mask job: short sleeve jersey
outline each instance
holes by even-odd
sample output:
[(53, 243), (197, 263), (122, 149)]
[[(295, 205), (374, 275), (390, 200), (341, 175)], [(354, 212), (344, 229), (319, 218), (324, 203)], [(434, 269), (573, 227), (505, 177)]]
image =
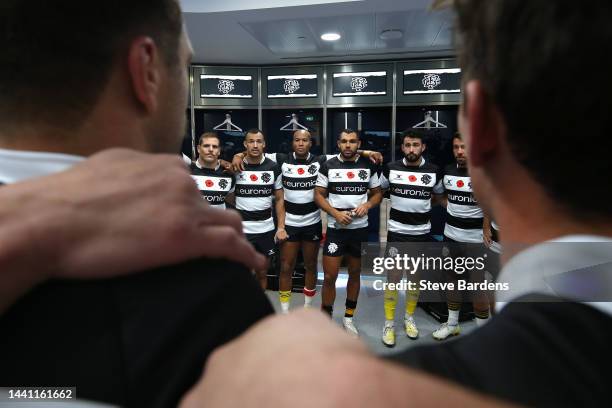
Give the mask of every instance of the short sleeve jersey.
[(227, 173), (218, 165), (215, 169), (211, 169), (203, 167), (197, 162), (190, 164), (191, 177), (194, 179), (203, 199), (207, 201), (211, 206), (222, 209), (226, 208), (225, 203), (226, 195), (234, 191), (234, 180), (232, 175)]
[[(322, 164), (318, 176), (316, 186), (326, 188), (328, 192), (328, 200), (331, 206), (338, 210), (353, 210), (362, 204), (366, 203), (368, 199), (368, 190), (374, 188), (380, 187), (380, 183), (378, 173), (375, 165), (368, 160), (360, 156), (354, 161), (345, 161), (339, 155)], [(354, 229), (368, 227), (368, 215), (354, 219), (348, 226), (337, 224), (333, 217), (328, 217), (328, 227), (333, 228)]]
[(245, 170), (235, 175), (235, 186), (236, 208), (242, 216), (243, 222), (243, 229), (245, 234), (258, 234), (267, 232), (274, 229), (274, 224), (272, 216), (272, 207), (274, 191), (282, 188), (280, 167), (273, 161), (263, 156), (260, 164), (250, 164), (245, 162)]
[(395, 233), (410, 235), (428, 234), (431, 230), (431, 203), (432, 193), (441, 194), (444, 190), (439, 169), (436, 165), (426, 162), (423, 157), (419, 166), (409, 166), (405, 159), (389, 163), (384, 167), (381, 179), (381, 188), (389, 189), (391, 205), (388, 224), (388, 230)]
[(471, 179), (466, 168), (460, 168), (455, 164), (451, 164), (445, 168), (444, 172), (443, 183), (448, 197), (446, 220), (444, 235), (458, 242), (475, 243), (483, 242), (482, 232), (483, 224), (483, 211), (479, 206), (473, 195)]

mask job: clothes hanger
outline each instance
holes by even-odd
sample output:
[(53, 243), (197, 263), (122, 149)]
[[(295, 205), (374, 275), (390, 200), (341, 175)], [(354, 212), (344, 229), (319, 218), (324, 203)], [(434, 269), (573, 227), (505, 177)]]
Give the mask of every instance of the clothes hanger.
[(243, 132), (243, 130), (232, 122), (230, 114), (226, 114), (225, 117), (226, 117), (224, 121), (218, 125), (213, 128), (213, 130), (224, 130), (229, 132), (232, 131), (236, 131)]
[[(436, 120), (438, 116), (438, 112), (436, 112), (436, 119), (434, 119), (432, 115), (432, 111), (426, 111), (425, 113), (424, 120), (421, 122), (417, 124), (412, 126), (412, 128), (423, 128), (427, 129), (436, 128), (447, 128), (447, 126), (437, 120)], [(432, 126), (433, 123), (436, 126)]]
[(297, 115), (293, 113), (291, 115), (292, 119), (285, 125), (280, 128), (280, 130), (285, 131), (294, 131), (299, 129), (308, 130), (308, 128), (298, 122)]

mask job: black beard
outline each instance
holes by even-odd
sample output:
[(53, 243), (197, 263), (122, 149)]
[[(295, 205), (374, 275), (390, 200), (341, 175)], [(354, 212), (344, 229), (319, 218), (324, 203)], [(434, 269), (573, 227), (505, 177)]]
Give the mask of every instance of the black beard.
[(406, 160), (409, 162), (414, 162), (418, 161), (421, 157), (423, 155), (417, 155), (413, 153), (408, 153), (410, 154), (405, 155)]

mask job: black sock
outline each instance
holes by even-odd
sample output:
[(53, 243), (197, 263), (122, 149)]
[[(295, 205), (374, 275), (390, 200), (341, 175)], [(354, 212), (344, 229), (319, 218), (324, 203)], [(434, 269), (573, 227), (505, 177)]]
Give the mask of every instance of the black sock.
[(331, 306), (322, 305), (321, 308), (322, 311), (328, 314), (331, 319), (333, 312), (333, 306), (329, 305)]

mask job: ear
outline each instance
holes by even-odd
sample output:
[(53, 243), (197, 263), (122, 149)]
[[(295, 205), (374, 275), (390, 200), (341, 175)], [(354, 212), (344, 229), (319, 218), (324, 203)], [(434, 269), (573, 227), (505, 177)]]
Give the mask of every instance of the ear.
[(460, 113), (464, 128), (463, 133), (467, 136), (466, 139), (468, 158), (471, 165), (479, 167), (484, 165), (493, 157), (495, 152), (499, 147), (499, 134), (501, 127), (501, 116), (493, 104), (479, 81), (473, 80), (466, 83), (464, 90), (465, 94), (464, 105)]
[(245, 139), (243, 142), (243, 145), (246, 149), (247, 147), (247, 142)]
[(129, 77), (131, 81), (132, 89), (136, 98), (147, 112), (153, 112), (157, 110), (159, 102), (159, 95), (161, 88), (161, 67), (162, 63), (157, 45), (151, 37), (139, 37), (132, 41), (128, 53), (128, 63)]
[(425, 143), (422, 143), (422, 152), (423, 152), (425, 151), (427, 147)]

